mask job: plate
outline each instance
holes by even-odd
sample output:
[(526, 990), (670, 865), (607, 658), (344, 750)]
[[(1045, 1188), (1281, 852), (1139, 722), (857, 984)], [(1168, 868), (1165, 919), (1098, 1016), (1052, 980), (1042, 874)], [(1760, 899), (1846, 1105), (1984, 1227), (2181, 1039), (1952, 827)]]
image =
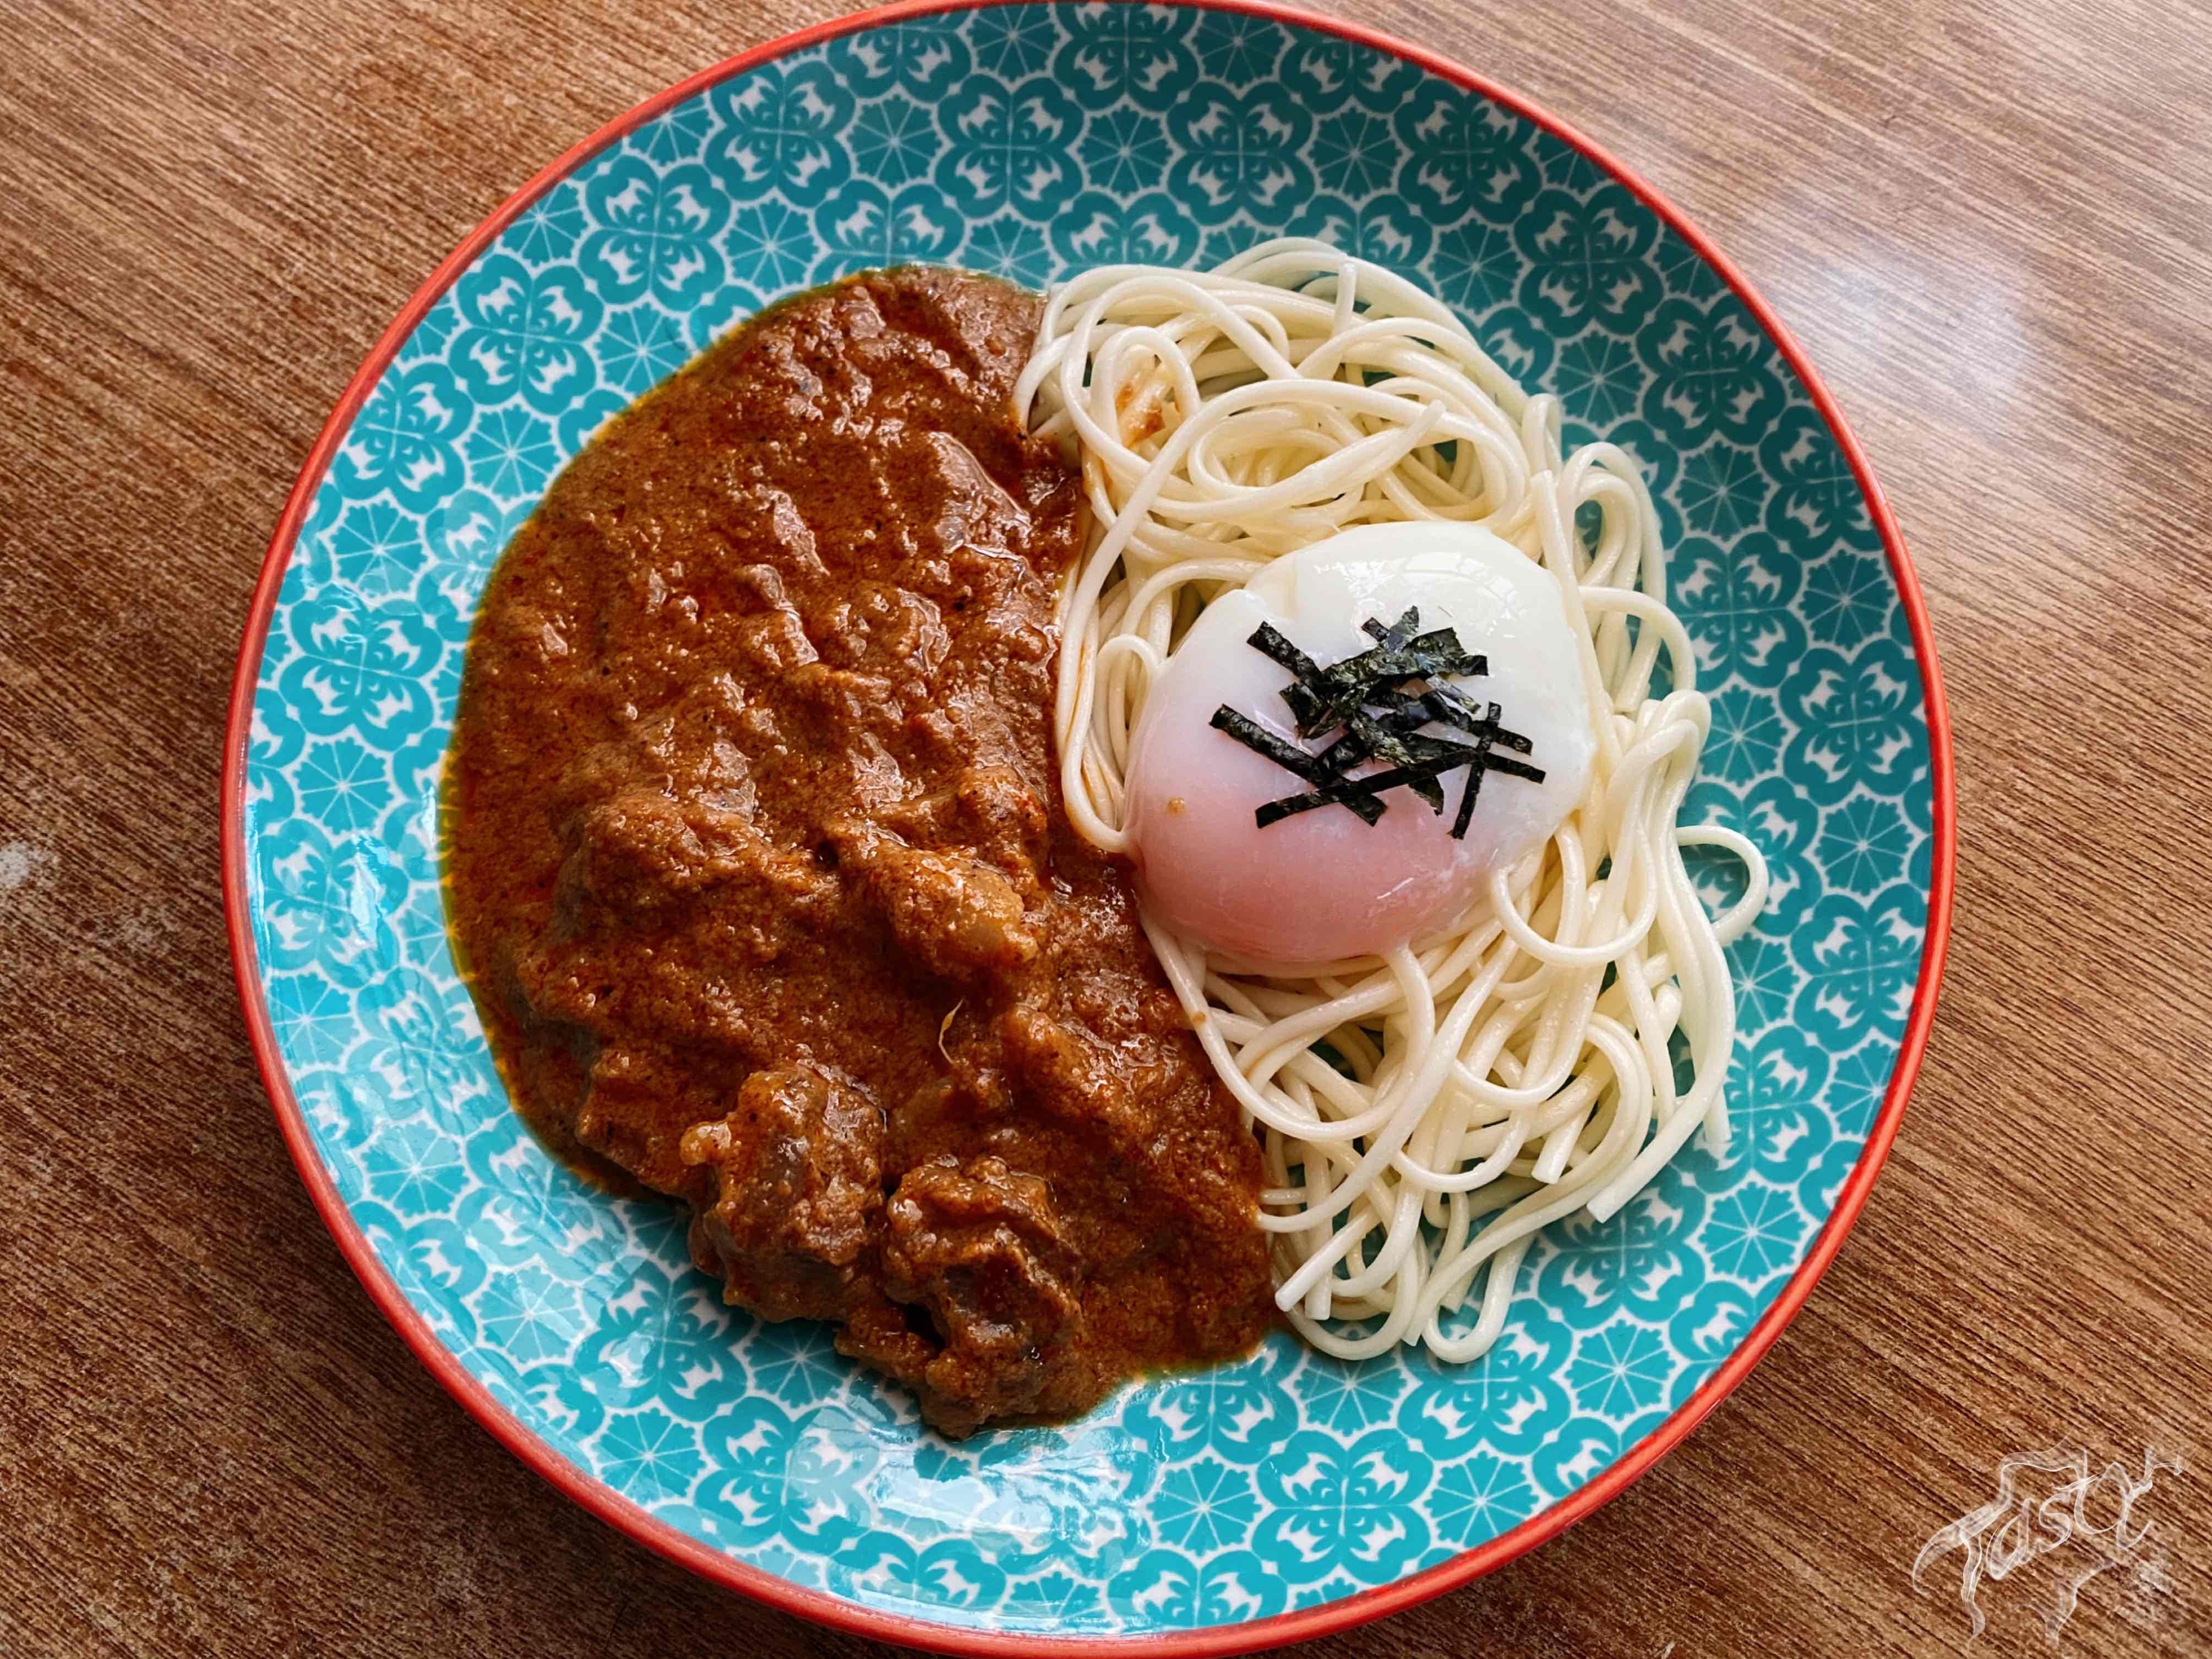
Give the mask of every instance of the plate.
[[(1907, 556), (1863, 457), (1803, 356), (1738, 273), (1649, 186), (1528, 102), (1419, 49), (1323, 18), (1246, 5), (921, 4), (836, 21), (738, 57), (641, 106), (533, 179), (441, 265), (375, 347), (318, 441), (270, 544), (234, 684), (223, 802), (227, 906), (246, 1018), (283, 1133), (341, 1249), (423, 1363), (506, 1444), (587, 1508), (709, 1577), (813, 1619), (889, 1639), (975, 1652), (1146, 1644), (1156, 1654), (1224, 1653), (1322, 1633), (1460, 1584), (1552, 1535), (1646, 1470), (1741, 1378), (1801, 1304), (1861, 1206), (1899, 1121), (1933, 1012), (1953, 863), (1949, 750), (1932, 645)], [(1348, 1366), (1278, 1338), (1241, 1364), (1132, 1384), (1081, 1421), (946, 1443), (921, 1431), (908, 1398), (837, 1357), (819, 1327), (757, 1325), (690, 1267), (675, 1206), (611, 1200), (547, 1158), (509, 1109), (448, 949), (439, 878), (435, 797), (473, 606), (494, 560), (562, 465), (605, 419), (767, 301), (863, 266), (915, 260), (963, 264), (1031, 285), (1107, 260), (1200, 264), (1284, 231), (1320, 235), (1415, 276), (1455, 307), (1509, 369), (1631, 450), (1649, 473), (1672, 550), (1674, 595), (1715, 691), (1712, 736), (1686, 820), (1717, 816), (1756, 835), (1774, 863), (1773, 903), (1731, 953), (1741, 1001), (1729, 1153), (1692, 1150), (1612, 1224), (1559, 1229), (1531, 1254), (1509, 1333), (1483, 1362), (1455, 1369), (1413, 1355)]]

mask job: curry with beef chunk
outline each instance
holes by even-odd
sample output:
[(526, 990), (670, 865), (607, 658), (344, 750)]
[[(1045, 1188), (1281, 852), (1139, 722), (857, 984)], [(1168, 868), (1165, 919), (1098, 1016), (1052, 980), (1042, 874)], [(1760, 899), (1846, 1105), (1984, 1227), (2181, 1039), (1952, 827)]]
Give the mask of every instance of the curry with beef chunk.
[(1078, 1413), (1133, 1372), (1233, 1355), (1255, 1342), (1272, 1315), (1257, 1146), (1206, 1062), (1139, 929), (1125, 870), (1065, 825), (1049, 731), (1056, 593), (1085, 540), (1080, 489), (1067, 464), (1017, 429), (1009, 397), (1041, 315), (1036, 297), (969, 273), (909, 268), (866, 274), (778, 307), (740, 329), (606, 428), (558, 478), (494, 573), (471, 644), (447, 776), (450, 915), (489, 1033), (520, 1109), (562, 1152), (691, 1206), (691, 1252), (735, 1304), (764, 1318), (834, 1321), (840, 1349), (915, 1389), (928, 1423), (958, 1436), (990, 1419)]

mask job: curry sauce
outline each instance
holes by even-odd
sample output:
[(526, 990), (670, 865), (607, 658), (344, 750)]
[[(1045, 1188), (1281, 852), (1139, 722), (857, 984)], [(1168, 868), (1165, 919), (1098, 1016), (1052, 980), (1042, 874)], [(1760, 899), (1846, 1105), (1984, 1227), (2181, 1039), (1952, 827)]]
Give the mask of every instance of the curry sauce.
[(958, 1436), (992, 1419), (1078, 1413), (1133, 1371), (1237, 1354), (1272, 1318), (1257, 1146), (1206, 1063), (1141, 933), (1124, 866), (1079, 841), (1061, 815), (1050, 727), (1056, 590), (1085, 541), (1079, 483), (1063, 459), (1017, 429), (1010, 395), (1040, 317), (1036, 297), (968, 272), (908, 267), (863, 275), (763, 313), (609, 426), (558, 478), (494, 571), (470, 647), (447, 775), (448, 899), (458, 949), (518, 1105), (555, 1146), (690, 1205), (693, 1256), (761, 1317), (835, 1321), (839, 1348), (914, 1389), (932, 1425)]

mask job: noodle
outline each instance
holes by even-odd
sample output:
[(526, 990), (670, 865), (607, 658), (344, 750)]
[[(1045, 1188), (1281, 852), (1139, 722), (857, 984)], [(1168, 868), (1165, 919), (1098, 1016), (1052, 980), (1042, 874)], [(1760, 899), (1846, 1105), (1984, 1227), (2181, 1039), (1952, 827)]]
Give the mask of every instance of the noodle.
[[(1214, 1067), (1262, 1133), (1267, 1176), (1261, 1224), (1273, 1239), (1279, 1305), (1313, 1346), (1349, 1359), (1418, 1343), (1448, 1361), (1475, 1358), (1500, 1334), (1524, 1255), (1543, 1226), (1580, 1212), (1602, 1222), (1625, 1206), (1701, 1127), (1716, 1151), (1729, 1134), (1723, 1083), (1735, 1034), (1734, 989), (1722, 948), (1747, 930), (1765, 902), (1765, 860), (1740, 834), (1677, 823), (1711, 722), (1686, 633), (1666, 602), (1665, 552), (1649, 492), (1629, 456), (1605, 442), (1563, 453), (1558, 400), (1524, 393), (1443, 304), (1394, 273), (1312, 240), (1265, 242), (1206, 273), (1115, 265), (1087, 271), (1053, 293), (1015, 402), (1035, 431), (1074, 446), (1096, 522), (1091, 547), (1062, 594), (1055, 726), (1066, 810), (1079, 834), (1109, 852), (1131, 848), (1121, 817), (1130, 743), (1146, 690), (1203, 605), (1279, 557), (1354, 525), (1433, 518), (1476, 523), (1511, 542), (1555, 577), (1576, 638), (1598, 748), (1587, 793), (1549, 842), (1492, 877), (1481, 899), (1452, 926), (1386, 954), (1282, 969), (1211, 954), (1146, 919), (1147, 934)], [(1681, 857), (1686, 846), (1720, 848), (1746, 866), (1748, 890), (1717, 920), (1706, 913)], [(1653, 686), (1662, 651), (1671, 684)]]

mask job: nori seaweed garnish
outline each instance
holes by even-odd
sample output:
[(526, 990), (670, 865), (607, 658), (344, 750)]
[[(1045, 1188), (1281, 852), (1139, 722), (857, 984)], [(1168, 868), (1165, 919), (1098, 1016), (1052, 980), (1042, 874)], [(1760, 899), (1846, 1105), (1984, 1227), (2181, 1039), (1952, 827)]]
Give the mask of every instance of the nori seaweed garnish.
[[(1449, 626), (1419, 635), (1417, 606), (1388, 627), (1372, 618), (1362, 624), (1376, 647), (1323, 667), (1270, 624), (1261, 623), (1247, 642), (1294, 675), (1282, 696), (1299, 738), (1314, 739), (1340, 732), (1318, 751), (1308, 750), (1225, 704), (1218, 708), (1210, 724), (1313, 786), (1309, 791), (1266, 803), (1254, 815), (1261, 829), (1302, 812), (1340, 805), (1372, 826), (1388, 807), (1379, 797), (1393, 788), (1408, 788), (1439, 815), (1444, 804), (1441, 777), (1465, 767), (1469, 777), (1450, 832), (1455, 840), (1465, 837), (1485, 773), (1498, 772), (1540, 783), (1545, 771), (1519, 758), (1533, 752), (1529, 738), (1503, 727), (1498, 703), (1477, 704), (1447, 679), (1487, 676), (1486, 657), (1467, 651)], [(1355, 777), (1354, 769), (1376, 761), (1382, 768)], [(1439, 724), (1455, 735), (1444, 738), (1423, 729)]]

